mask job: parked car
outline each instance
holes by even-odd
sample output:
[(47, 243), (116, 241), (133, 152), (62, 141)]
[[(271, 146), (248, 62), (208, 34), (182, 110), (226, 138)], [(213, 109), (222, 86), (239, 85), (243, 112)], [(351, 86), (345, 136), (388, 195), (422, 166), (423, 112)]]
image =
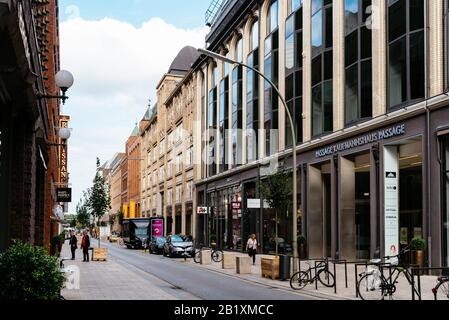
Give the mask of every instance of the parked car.
[(182, 257), (185, 254), (189, 255), (193, 257), (194, 253), (193, 243), (189, 237), (178, 235), (173, 235), (167, 237), (163, 252), (164, 256), (174, 257), (178, 256)]
[(118, 234), (114, 233), (108, 237), (109, 242), (112, 243), (117, 243), (119, 241), (120, 237)]
[(166, 238), (164, 237), (153, 237), (149, 245), (149, 252), (153, 254), (162, 254), (164, 249), (164, 246), (166, 242)]

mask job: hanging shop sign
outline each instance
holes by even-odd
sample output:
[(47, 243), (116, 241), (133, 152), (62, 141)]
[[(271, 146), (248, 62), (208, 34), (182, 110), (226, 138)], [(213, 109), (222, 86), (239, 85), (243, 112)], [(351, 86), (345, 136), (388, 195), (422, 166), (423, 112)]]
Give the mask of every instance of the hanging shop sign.
[(406, 124), (401, 124), (392, 127), (375, 132), (356, 138), (324, 148), (316, 151), (316, 158), (320, 158), (332, 155), (337, 153), (343, 151), (362, 146), (372, 143), (384, 140), (403, 135), (406, 133)]
[(57, 191), (57, 202), (62, 203), (70, 203), (72, 200), (72, 189), (70, 188), (58, 188)]

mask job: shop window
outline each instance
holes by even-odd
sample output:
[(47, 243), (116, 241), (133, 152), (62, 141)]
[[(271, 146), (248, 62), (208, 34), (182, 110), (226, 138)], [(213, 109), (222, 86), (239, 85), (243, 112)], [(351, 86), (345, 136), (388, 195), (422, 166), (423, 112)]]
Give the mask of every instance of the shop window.
[(389, 109), (412, 103), (425, 97), (425, 47), (424, 10), (425, 0), (388, 0), (388, 85)]
[(311, 41), (312, 45), (312, 130), (313, 136), (317, 136), (333, 131), (333, 52), (332, 50), (333, 44), (332, 38), (333, 36), (333, 15), (332, 1), (328, 0), (312, 0), (312, 37)]
[[(293, 119), (295, 127), (296, 139), (295, 143), (297, 144), (303, 141), (303, 121), (302, 117), (303, 111), (303, 61), (302, 57), (303, 51), (303, 12), (302, 1), (293, 1), (292, 8), (296, 11), (293, 11), (286, 21), (286, 95), (286, 102)], [(286, 128), (285, 136), (287, 148), (293, 145), (290, 122), (286, 114), (286, 120), (285, 124)]]

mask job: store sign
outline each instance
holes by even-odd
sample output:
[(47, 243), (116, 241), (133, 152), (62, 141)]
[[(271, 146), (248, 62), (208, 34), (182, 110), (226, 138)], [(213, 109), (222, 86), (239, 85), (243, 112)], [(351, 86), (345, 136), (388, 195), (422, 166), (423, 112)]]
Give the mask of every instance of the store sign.
[(238, 210), (242, 209), (242, 203), (240, 202), (232, 202), (231, 206), (233, 210)]
[(396, 146), (387, 146), (384, 150), (384, 179), (385, 177), (384, 184), (385, 210), (384, 215), (385, 223), (384, 221), (385, 229), (385, 254), (388, 256), (396, 256), (399, 252), (399, 237), (400, 239), (399, 230), (399, 166), (398, 151)]
[[(67, 184), (68, 182), (68, 173), (67, 152), (67, 141), (65, 140), (61, 140), (61, 144), (62, 144), (59, 148), (59, 157), (60, 179), (60, 183), (63, 184)], [(69, 123), (67, 118), (63, 117), (60, 121), (60, 128), (68, 128)]]
[(389, 128), (368, 134), (361, 137), (350, 140), (321, 149), (316, 152), (316, 158), (320, 158), (332, 155), (339, 152), (362, 146), (372, 143), (403, 135), (406, 133), (406, 128), (405, 124), (401, 124)]
[(197, 214), (201, 215), (208, 214), (209, 214), (209, 208), (207, 207), (198, 207), (197, 210)]
[[(248, 199), (247, 202), (247, 208), (250, 209), (260, 209), (261, 205), (261, 199)], [(265, 199), (264, 204), (264, 209), (269, 209), (270, 207), (267, 201)]]
[(23, 10), (23, 6), (21, 2), (18, 2), (18, 8), (17, 6), (19, 23), (19, 28), (22, 38), (25, 51), (25, 55), (28, 63), (28, 65), (31, 69), (31, 55), (29, 45), (28, 35), (27, 31), (26, 24), (25, 14)]
[(70, 188), (58, 188), (57, 191), (57, 202), (64, 203), (70, 203), (72, 200), (72, 189)]

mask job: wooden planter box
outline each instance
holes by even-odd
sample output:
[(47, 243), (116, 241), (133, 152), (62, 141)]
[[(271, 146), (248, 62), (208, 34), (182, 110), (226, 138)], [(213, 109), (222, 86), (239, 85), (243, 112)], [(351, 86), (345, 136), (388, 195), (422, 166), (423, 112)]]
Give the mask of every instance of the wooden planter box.
[(279, 273), (279, 257), (274, 257), (272, 258), (262, 258), (261, 261), (261, 265), (262, 277), (269, 278), (273, 280), (279, 279), (280, 278)]
[(94, 248), (93, 251), (93, 256), (92, 260), (95, 261), (107, 261), (108, 249), (106, 248)]

